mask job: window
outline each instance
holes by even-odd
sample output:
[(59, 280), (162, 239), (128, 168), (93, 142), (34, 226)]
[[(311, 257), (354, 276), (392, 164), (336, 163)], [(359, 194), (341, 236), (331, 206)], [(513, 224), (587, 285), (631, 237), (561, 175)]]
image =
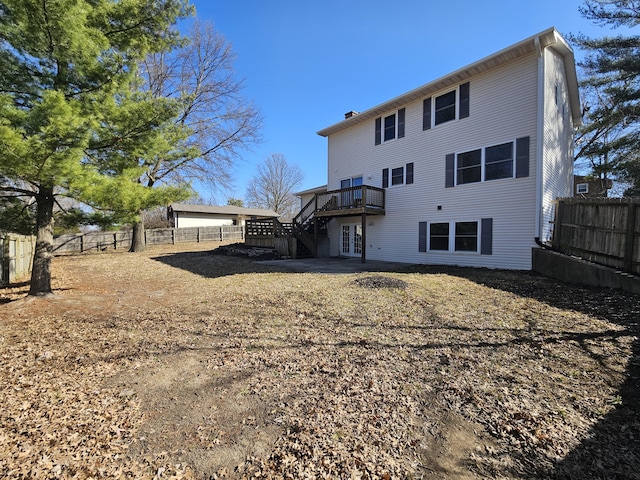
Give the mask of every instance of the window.
[(341, 180), (340, 184), (340, 188), (347, 191), (341, 192), (341, 204), (343, 207), (350, 206), (348, 207), (360, 205), (362, 198), (362, 189), (351, 189), (351, 187), (358, 187), (362, 186), (363, 182), (363, 176), (359, 176)]
[(399, 167), (397, 168), (393, 168), (391, 171), (391, 185), (400, 185), (404, 183), (404, 167)]
[(445, 94), (435, 98), (435, 125), (436, 125), (456, 119), (456, 91), (454, 90)]
[(447, 154), (445, 158), (445, 187), (451, 187), (464, 184), (508, 178), (520, 178), (529, 176), (529, 150), (530, 146), (529, 137), (522, 137), (513, 142), (508, 142), (457, 154)]
[(469, 117), (470, 105), (470, 83), (461, 84), (458, 88), (444, 94), (434, 97), (430, 97), (423, 100), (423, 130), (427, 130), (434, 126), (454, 120)]
[(444, 251), (449, 251), (449, 223), (431, 223), (429, 226), (429, 250)]
[(377, 145), (398, 138), (403, 138), (405, 135), (405, 109), (403, 108), (394, 113), (384, 117), (378, 117), (375, 121), (375, 145)]
[(493, 218), (484, 218), (479, 221), (453, 222), (419, 222), (418, 237), (418, 252), (474, 252), (483, 255), (493, 255)]
[(478, 222), (457, 222), (455, 225), (455, 251), (469, 251), (476, 252), (478, 248)]
[(388, 189), (389, 185), (394, 186), (406, 184), (406, 185), (413, 184), (414, 180), (414, 165), (412, 161), (404, 166), (390, 169), (385, 167), (382, 172), (382, 187)]
[(509, 142), (500, 145), (489, 147), (485, 149), (485, 180), (492, 180), (504, 178), (509, 178), (513, 177), (513, 142)]
[(394, 114), (384, 118), (384, 140), (385, 142), (395, 138), (396, 126), (396, 115)]
[(458, 154), (457, 159), (456, 177), (458, 185), (469, 183), (477, 182), (481, 181), (482, 164), (482, 152), (480, 149)]
[(576, 193), (581, 194), (587, 194), (588, 192), (588, 183), (578, 183), (576, 186)]

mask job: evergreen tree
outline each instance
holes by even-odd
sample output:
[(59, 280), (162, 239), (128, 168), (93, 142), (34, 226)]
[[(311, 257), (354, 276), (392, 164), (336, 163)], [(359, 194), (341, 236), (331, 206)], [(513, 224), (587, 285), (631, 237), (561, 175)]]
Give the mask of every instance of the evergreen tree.
[[(585, 113), (585, 123), (577, 137), (578, 152), (576, 156), (586, 159), (591, 163), (594, 176), (601, 178), (613, 175), (631, 185), (624, 195), (633, 195), (640, 191), (640, 37), (636, 35), (605, 36), (596, 40), (583, 35), (573, 35), (572, 40), (589, 53), (580, 65), (585, 73), (582, 83), (583, 93), (588, 103)], [(580, 9), (583, 16), (597, 24), (614, 28), (625, 27), (632, 29), (640, 25), (640, 3), (636, 0), (586, 0), (584, 7)]]
[[(158, 140), (172, 137), (165, 134), (177, 107), (168, 102), (136, 94), (136, 66), (147, 54), (166, 50), (181, 43), (180, 35), (170, 27), (179, 19), (191, 14), (192, 10), (185, 0), (0, 0), (0, 154), (0, 177), (9, 180), (0, 186), (0, 191), (32, 197), (36, 205), (36, 241), (30, 295), (50, 294), (54, 209), (58, 195), (66, 195), (126, 217), (154, 204), (184, 197), (184, 188), (166, 188), (151, 192), (140, 184), (141, 169), (129, 161), (128, 154), (134, 152), (140, 157), (152, 157), (168, 145)], [(176, 138), (182, 138), (187, 134), (171, 129)]]

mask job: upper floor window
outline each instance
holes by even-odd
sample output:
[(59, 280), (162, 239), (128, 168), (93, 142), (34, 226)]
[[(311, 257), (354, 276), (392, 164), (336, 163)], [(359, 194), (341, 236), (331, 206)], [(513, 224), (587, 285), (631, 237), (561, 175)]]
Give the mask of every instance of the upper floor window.
[(458, 154), (456, 160), (456, 185), (513, 177), (513, 153), (514, 143), (511, 142), (462, 153)]
[(588, 183), (578, 183), (576, 186), (576, 193), (579, 194), (587, 194), (588, 192)]
[(529, 164), (529, 137), (522, 137), (517, 140), (457, 154), (450, 154), (445, 157), (445, 187), (508, 178), (518, 178), (528, 176)]
[(456, 176), (458, 185), (468, 183), (478, 182), (481, 181), (482, 165), (482, 150), (479, 149), (463, 153), (457, 154)]
[(438, 96), (426, 98), (423, 102), (423, 130), (427, 130), (433, 127), (453, 120), (465, 118), (469, 116), (470, 83), (468, 82), (455, 89)]
[(395, 113), (382, 117), (375, 118), (375, 145), (377, 145), (398, 138), (403, 138), (405, 135), (405, 108), (401, 108)]
[(391, 185), (400, 185), (404, 183), (404, 167), (399, 167), (397, 168), (393, 168), (391, 171)]
[(509, 178), (513, 177), (513, 142), (511, 142), (489, 147), (485, 149), (485, 180), (491, 180), (503, 178)]
[(396, 115), (392, 114), (384, 118), (384, 140), (385, 142), (396, 138)]
[(435, 119), (434, 124), (437, 125), (451, 120), (455, 120), (456, 116), (456, 92), (455, 90), (435, 98)]
[(389, 186), (406, 185), (413, 184), (414, 180), (414, 163), (412, 162), (405, 165), (406, 166), (397, 167), (390, 169), (385, 167), (382, 172), (382, 184), (383, 188), (388, 188)]

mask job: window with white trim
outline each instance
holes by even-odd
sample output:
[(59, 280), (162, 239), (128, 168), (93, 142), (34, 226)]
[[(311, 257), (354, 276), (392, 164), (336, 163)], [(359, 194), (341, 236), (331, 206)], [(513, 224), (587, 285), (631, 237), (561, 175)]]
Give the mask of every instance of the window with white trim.
[(469, 117), (470, 83), (467, 82), (450, 91), (437, 96), (427, 98), (423, 100), (423, 130), (428, 130), (435, 126), (449, 122), (458, 119)]
[(452, 91), (434, 98), (434, 125), (438, 125), (456, 119), (456, 90)]
[(478, 253), (482, 255), (493, 255), (493, 218), (483, 218), (479, 221), (472, 221), (424, 222), (419, 222), (418, 248), (419, 252), (468, 253)]
[(401, 108), (397, 112), (381, 117), (375, 118), (375, 144), (378, 145), (399, 138), (403, 138), (405, 134), (405, 108)]
[(449, 223), (429, 223), (429, 245), (428, 249), (431, 251), (449, 251)]
[(579, 183), (577, 184), (576, 185), (576, 193), (581, 194), (587, 194), (588, 192), (588, 183)]
[(478, 252), (478, 221), (472, 222), (455, 222), (455, 233), (454, 250), (459, 251)]
[(514, 177), (514, 149), (515, 141), (505, 143), (470, 151), (457, 154), (455, 166), (456, 178), (456, 185), (501, 179)]
[(392, 186), (406, 185), (413, 184), (414, 178), (414, 165), (412, 161), (403, 166), (392, 168), (384, 168), (382, 172), (382, 187), (385, 188)]
[[(428, 251), (463, 252), (478, 252), (479, 244), (479, 230), (477, 221), (469, 222), (452, 222), (430, 223), (429, 226), (428, 238), (429, 244)], [(453, 235), (449, 234), (453, 231)]]

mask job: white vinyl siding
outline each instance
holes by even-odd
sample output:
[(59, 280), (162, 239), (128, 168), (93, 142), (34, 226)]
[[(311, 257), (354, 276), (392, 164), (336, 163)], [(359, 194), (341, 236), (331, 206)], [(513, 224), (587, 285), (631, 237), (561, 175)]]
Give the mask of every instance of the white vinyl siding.
[(557, 198), (573, 196), (573, 175), (572, 148), (573, 134), (571, 112), (569, 102), (567, 82), (562, 57), (549, 48), (544, 51), (544, 120), (543, 127), (544, 131), (542, 149), (543, 166), (542, 171), (541, 240), (546, 241), (551, 240), (553, 223), (555, 212), (555, 203)]
[[(388, 169), (391, 182), (391, 169), (412, 162), (416, 171), (413, 185), (385, 190), (385, 215), (366, 217), (366, 255), (368, 259), (415, 263), (470, 266), (527, 270), (531, 268), (531, 249), (535, 247), (537, 217), (536, 213), (538, 157), (538, 57), (535, 51), (508, 64), (460, 81), (470, 83), (470, 114), (467, 118), (453, 120), (423, 131), (424, 98), (417, 98), (404, 105), (397, 105), (376, 113), (381, 119), (396, 112), (398, 107), (405, 108), (405, 137), (402, 142), (386, 142), (376, 146), (371, 138), (374, 120), (364, 121), (334, 132), (328, 136), (328, 190), (340, 188), (340, 180), (362, 173), (365, 185), (382, 187), (382, 169)], [(545, 71), (546, 109), (550, 100), (559, 116), (544, 124), (543, 159), (541, 184), (544, 189), (542, 201), (545, 227), (548, 232), (554, 197), (566, 195), (566, 184), (571, 178), (571, 123), (565, 76), (560, 74), (562, 59), (546, 49), (542, 61), (551, 64)], [(501, 144), (528, 137), (529, 159), (528, 174), (445, 187), (445, 159), (447, 155)], [(419, 224), (448, 223), (454, 236), (455, 222), (480, 221), (491, 218), (492, 238), (490, 253), (443, 251), (419, 251)], [(361, 222), (361, 216), (348, 218), (336, 218), (329, 222), (330, 255), (339, 255), (341, 224)], [(562, 85), (558, 90), (560, 102), (566, 99), (565, 113), (555, 105), (555, 84)], [(430, 92), (427, 96), (433, 99), (452, 90), (449, 84), (440, 91)], [(563, 122), (559, 144), (557, 134), (559, 121)], [(389, 159), (401, 159), (397, 164)]]
[[(537, 58), (532, 56), (485, 74), (470, 79), (471, 115), (467, 118), (446, 123), (429, 130), (422, 130), (423, 103), (421, 99), (406, 105), (405, 139), (401, 142), (391, 142), (375, 146), (371, 139), (372, 122), (365, 122), (328, 136), (328, 186), (330, 190), (340, 187), (340, 180), (357, 173), (364, 175), (364, 184), (382, 187), (382, 169), (397, 166), (389, 164), (389, 158), (398, 158), (415, 164), (414, 184), (410, 187), (387, 189), (386, 194), (386, 216), (367, 216), (367, 258), (372, 259), (413, 263), (452, 264), (501, 268), (530, 269), (531, 249), (534, 245), (535, 177), (497, 179), (448, 189), (444, 187), (446, 154), (472, 150), (482, 146), (497, 145), (507, 140), (530, 136), (530, 172), (535, 172), (535, 151)], [(423, 253), (418, 251), (418, 222), (450, 222), (476, 220), (493, 217), (493, 255), (486, 255), (451, 252), (435, 252)], [(331, 255), (339, 255), (339, 226), (341, 222), (360, 221), (359, 216), (351, 219), (334, 219), (329, 224)], [(434, 97), (451, 89), (434, 93)]]

